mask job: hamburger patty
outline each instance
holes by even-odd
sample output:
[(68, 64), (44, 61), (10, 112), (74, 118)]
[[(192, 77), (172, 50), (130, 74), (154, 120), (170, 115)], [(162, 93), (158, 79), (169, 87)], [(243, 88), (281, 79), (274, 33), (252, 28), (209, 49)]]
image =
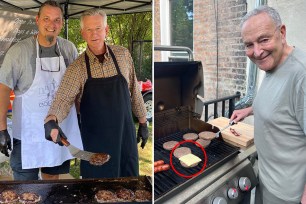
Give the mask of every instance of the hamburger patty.
[(0, 203), (7, 203), (14, 204), (18, 202), (19, 198), (18, 194), (15, 191), (11, 190), (7, 190), (3, 191), (0, 195)]
[(199, 136), (201, 139), (210, 140), (214, 139), (216, 137), (216, 133), (209, 131), (204, 131), (200, 133), (199, 132)]
[(211, 142), (211, 140), (207, 140), (199, 138), (199, 139), (195, 141), (200, 144), (202, 147), (206, 148), (208, 145), (209, 147), (209, 145)]
[(107, 162), (109, 161), (110, 157), (108, 154), (102, 153), (97, 153), (93, 154), (90, 158), (89, 162), (91, 165), (95, 165), (97, 166), (102, 165)]
[(125, 188), (120, 188), (122, 189), (119, 189), (116, 191), (116, 195), (119, 201), (127, 202), (132, 201), (134, 200), (135, 196), (134, 192), (130, 190)]
[(113, 192), (106, 190), (99, 190), (95, 195), (95, 199), (96, 199), (98, 203), (112, 202), (116, 202), (117, 201), (117, 197), (116, 196)]
[(26, 193), (22, 193), (20, 196), (20, 200), (19, 200), (21, 204), (36, 204), (40, 202), (41, 198), (40, 196), (34, 193), (30, 192), (24, 192)]
[(169, 150), (169, 151), (173, 149), (179, 142), (177, 141), (169, 141), (164, 143), (163, 142), (163, 147), (165, 150)]
[(141, 202), (150, 201), (152, 200), (152, 193), (146, 190), (136, 190), (135, 193), (135, 199), (137, 202)]
[(187, 133), (183, 135), (183, 139), (186, 140), (194, 140), (198, 139), (198, 134), (194, 133)]
[(173, 154), (176, 158), (180, 159), (179, 158), (183, 156), (191, 153), (191, 152), (190, 148), (186, 147), (180, 147), (176, 149), (175, 149)]

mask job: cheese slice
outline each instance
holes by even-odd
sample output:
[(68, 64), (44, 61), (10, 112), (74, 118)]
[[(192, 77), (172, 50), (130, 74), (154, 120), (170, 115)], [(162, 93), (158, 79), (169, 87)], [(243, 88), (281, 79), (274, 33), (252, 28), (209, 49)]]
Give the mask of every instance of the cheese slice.
[(200, 158), (195, 155), (190, 153), (190, 154), (185, 155), (179, 158), (179, 160), (188, 166), (189, 166), (189, 167), (198, 163), (203, 160), (200, 159)]

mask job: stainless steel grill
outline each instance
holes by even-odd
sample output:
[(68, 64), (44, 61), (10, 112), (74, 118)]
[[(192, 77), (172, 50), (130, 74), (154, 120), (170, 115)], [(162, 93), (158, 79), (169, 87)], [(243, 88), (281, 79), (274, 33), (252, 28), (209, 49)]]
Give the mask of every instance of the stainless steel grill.
[[(170, 163), (170, 151), (164, 150), (163, 147), (163, 143), (171, 140), (178, 141), (183, 141), (183, 134), (191, 132), (198, 133), (202, 131), (212, 131), (217, 132), (218, 130), (198, 119), (199, 115), (188, 110), (188, 107), (182, 107), (173, 110), (169, 110), (164, 113), (159, 113), (155, 115), (155, 137), (154, 156), (155, 160), (163, 160), (167, 163)], [(205, 149), (207, 157), (207, 161), (206, 168), (203, 173), (204, 174), (218, 167), (238, 154), (239, 148), (235, 147), (224, 142), (220, 139), (214, 139), (209, 146)], [(173, 189), (178, 187), (189, 179), (177, 175), (173, 170), (155, 174), (154, 179), (154, 194), (156, 199)], [(200, 162), (197, 167), (191, 168), (186, 168), (182, 167), (178, 159), (173, 156), (173, 164), (179, 172), (185, 175), (193, 175), (200, 171), (203, 166), (205, 161)], [(204, 158), (202, 150), (192, 143), (185, 143), (180, 146), (189, 147), (193, 154), (201, 158)]]
[[(172, 169), (154, 174), (154, 195), (155, 203), (185, 203), (196, 204), (194, 203), (215, 204), (221, 203), (234, 204), (241, 203), (250, 199), (250, 190), (258, 183), (251, 163), (249, 160), (249, 156), (257, 152), (254, 146), (244, 151), (238, 148), (224, 142), (221, 138), (217, 139), (213, 139), (210, 145), (205, 149), (207, 154), (207, 167), (203, 172), (193, 178), (187, 179), (178, 175)], [(199, 119), (203, 109), (203, 103), (197, 99), (197, 95), (204, 96), (203, 77), (203, 71), (201, 63), (193, 61), (191, 62), (155, 62), (154, 67), (154, 105), (155, 109), (154, 120), (154, 153), (155, 161), (162, 160), (169, 164), (170, 152), (162, 148), (163, 143), (170, 140), (183, 141), (182, 135), (189, 132), (198, 133), (204, 131), (211, 131), (217, 133), (219, 129)], [(173, 158), (173, 164), (177, 171), (186, 175), (191, 175), (197, 172), (202, 168), (204, 161), (200, 162), (197, 167), (187, 168), (182, 167), (178, 159)], [(181, 145), (190, 148), (193, 154), (204, 159), (202, 151), (193, 144), (185, 143)]]

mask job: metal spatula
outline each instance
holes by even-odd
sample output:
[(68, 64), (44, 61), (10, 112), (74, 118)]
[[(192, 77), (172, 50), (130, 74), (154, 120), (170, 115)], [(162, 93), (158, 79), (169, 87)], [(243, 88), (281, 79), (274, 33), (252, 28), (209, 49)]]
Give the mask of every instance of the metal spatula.
[[(69, 150), (69, 151), (73, 157), (78, 158), (82, 160), (90, 161), (90, 159), (95, 153), (96, 155), (96, 153), (80, 150), (80, 149), (70, 144), (70, 142), (62, 137), (61, 136), (61, 141)], [(108, 160), (110, 159), (110, 155), (107, 154), (108, 158)]]
[(229, 125), (226, 126), (219, 131), (217, 132), (215, 137), (218, 138), (219, 138), (221, 132), (231, 126), (237, 123), (233, 122), (235, 121), (231, 121), (230, 120)]

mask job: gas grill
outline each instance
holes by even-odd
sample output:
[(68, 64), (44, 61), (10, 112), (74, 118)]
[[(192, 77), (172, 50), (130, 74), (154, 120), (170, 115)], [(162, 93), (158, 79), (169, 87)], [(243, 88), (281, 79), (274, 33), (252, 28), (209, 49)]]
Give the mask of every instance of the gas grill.
[[(181, 174), (188, 175), (193, 175), (198, 173), (206, 162), (206, 168), (199, 174), (191, 178), (182, 177), (175, 172), (173, 168), (169, 170), (155, 173), (154, 178), (154, 195), (155, 203), (205, 203), (209, 204), (234, 203), (242, 203), (250, 199), (250, 190), (258, 183), (251, 163), (248, 158), (257, 152), (254, 146), (243, 151), (239, 148), (224, 142), (222, 136), (217, 139), (213, 139), (208, 147), (205, 149), (207, 157), (207, 162), (201, 149), (191, 142), (183, 143), (179, 147), (189, 147), (192, 153), (203, 160), (196, 167), (188, 168), (182, 167), (179, 160), (173, 156), (172, 163), (175, 170)], [(203, 109), (202, 102), (196, 99), (196, 95), (204, 96), (203, 77), (203, 70), (200, 62), (193, 61), (191, 62), (154, 62), (154, 108), (155, 112), (154, 117), (154, 157), (155, 161), (163, 159), (165, 163), (170, 164), (170, 157), (171, 151), (163, 150), (163, 143), (172, 140), (182, 142), (184, 133), (199, 133), (203, 131), (210, 131), (216, 133), (219, 129), (199, 119)]]

